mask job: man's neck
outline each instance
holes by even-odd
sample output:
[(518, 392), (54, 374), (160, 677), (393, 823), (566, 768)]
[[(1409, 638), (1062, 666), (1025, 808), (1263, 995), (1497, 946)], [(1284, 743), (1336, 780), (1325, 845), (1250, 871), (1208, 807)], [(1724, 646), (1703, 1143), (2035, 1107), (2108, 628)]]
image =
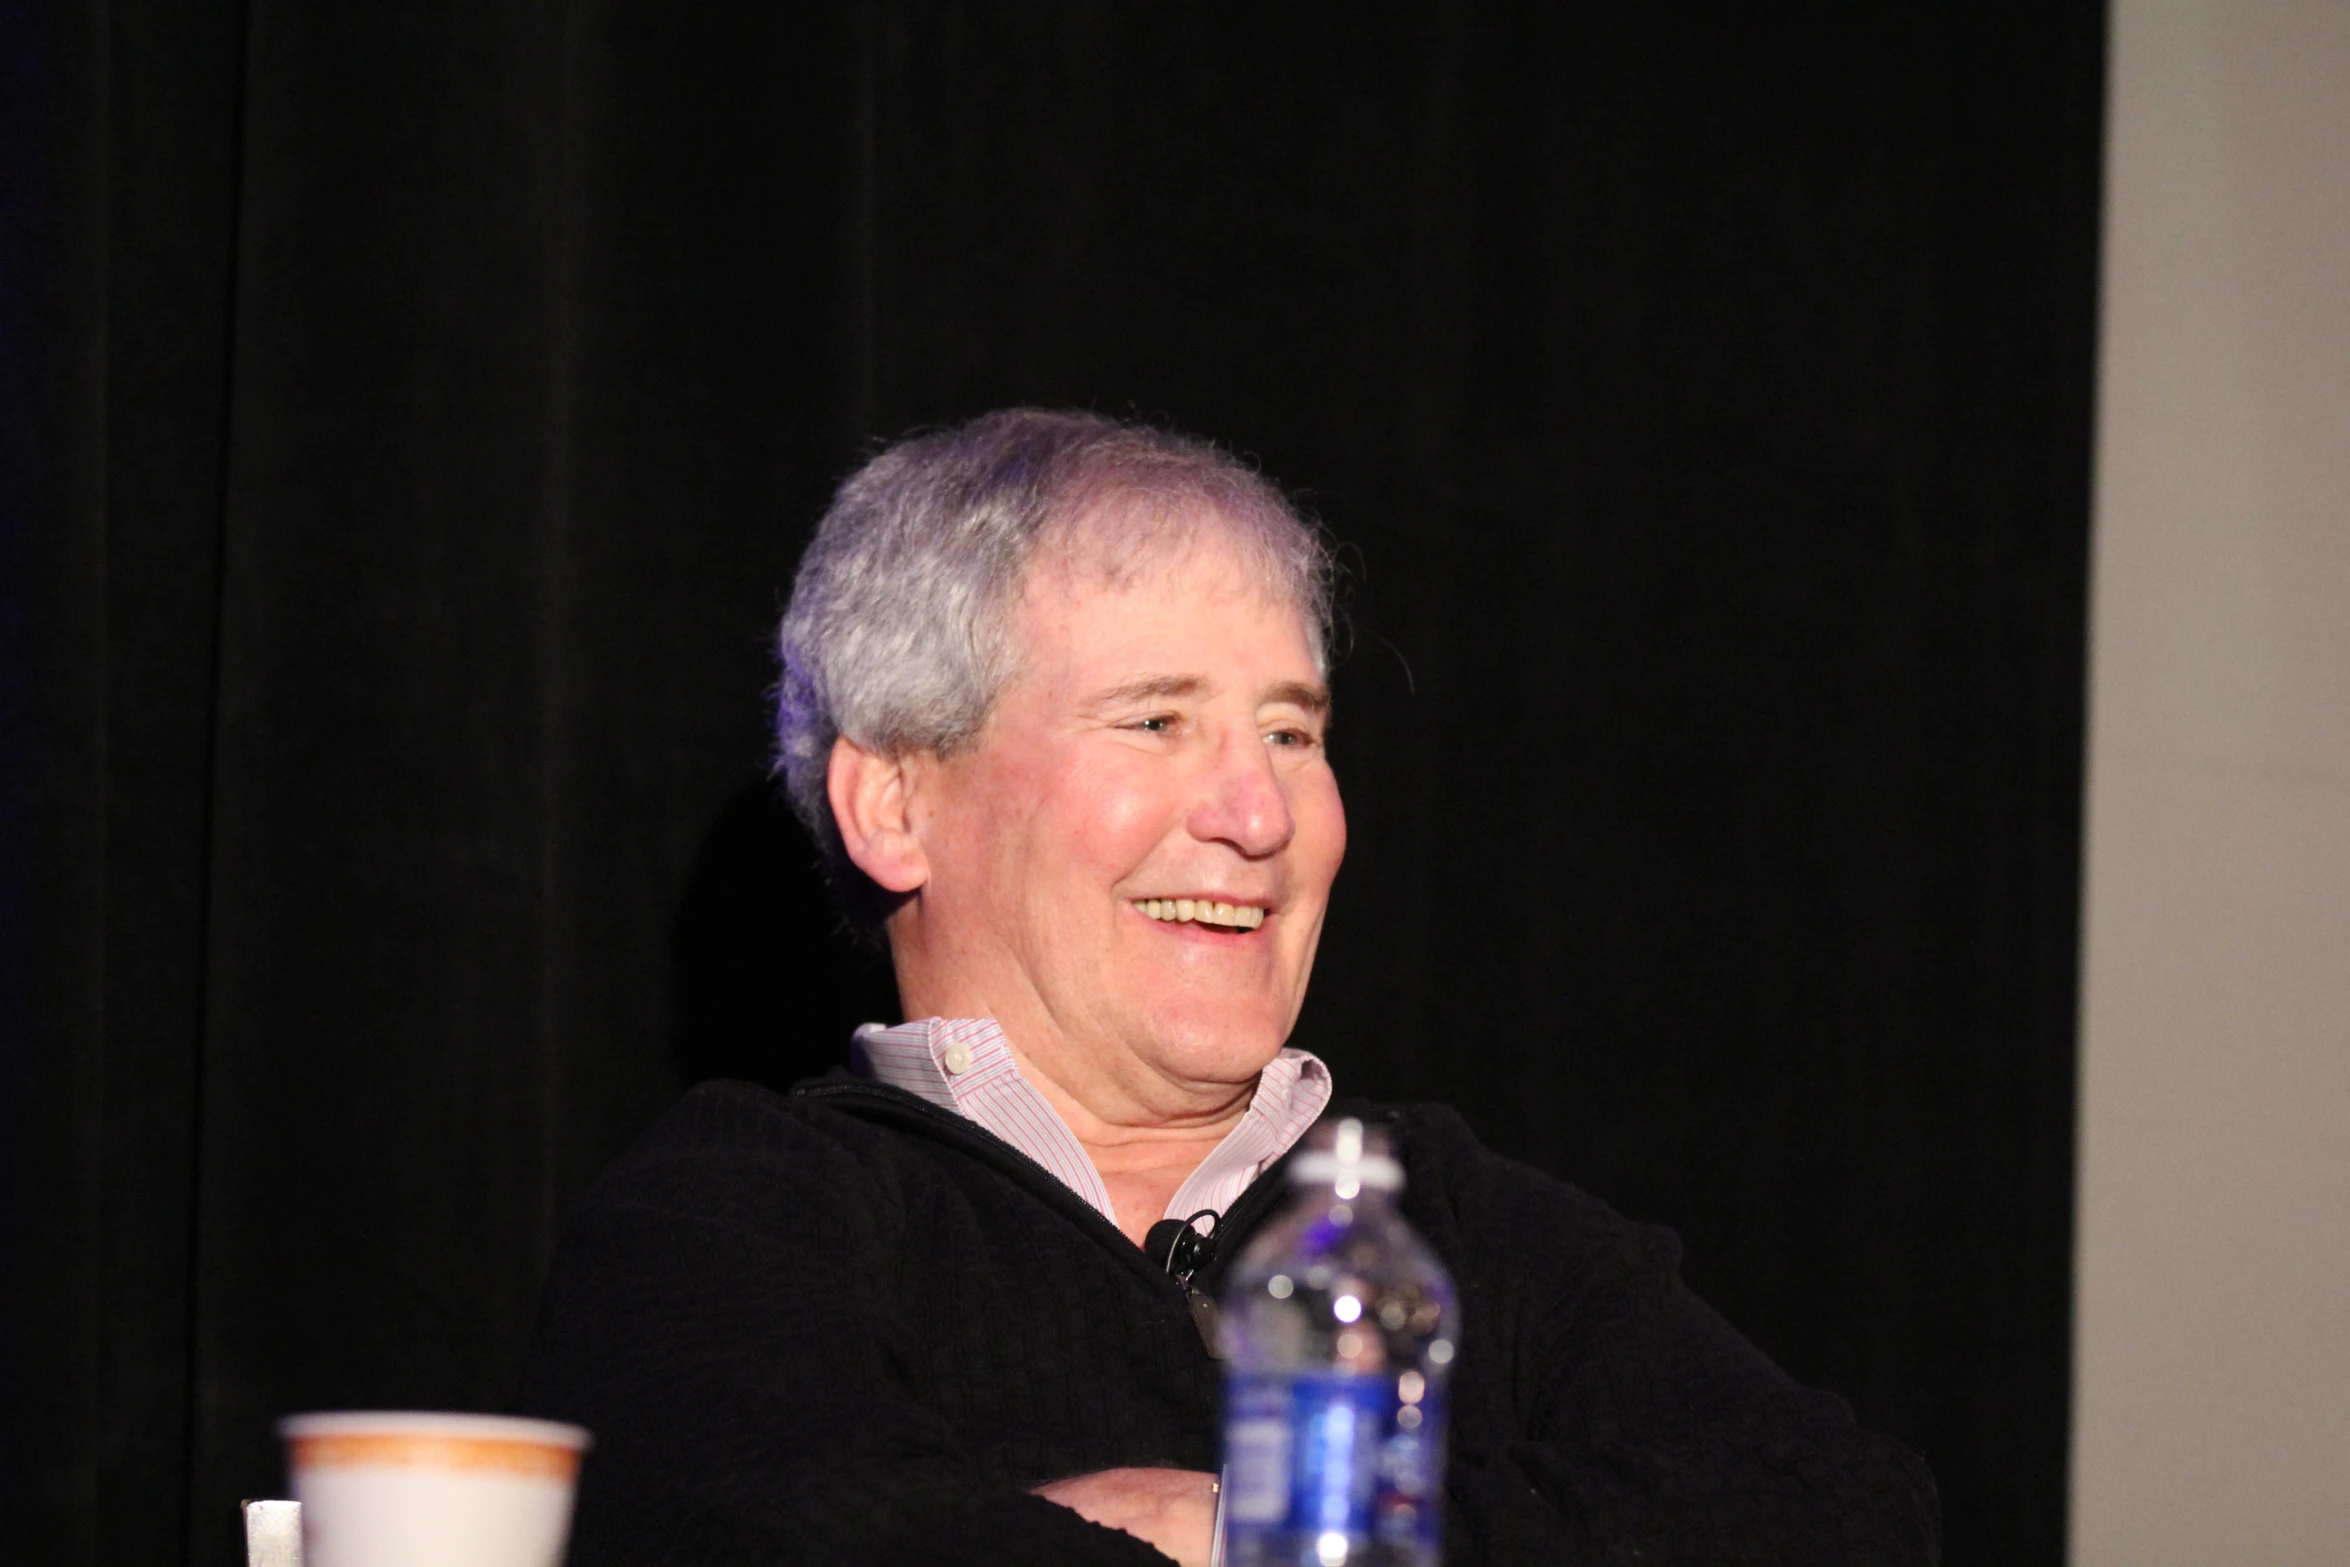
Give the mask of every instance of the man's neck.
[[(1118, 1228), (1139, 1246), (1183, 1184), (1243, 1118), (1254, 1096), (1256, 1082), (1230, 1086), (1220, 1103), (1206, 1100), (1182, 1118), (1168, 1121), (1117, 1118), (1120, 1112), (1131, 1116), (1130, 1095), (1077, 1092), (1007, 1033), (1007, 1043), (1022, 1073), (1057, 1112), (1090, 1158), (1110, 1196)], [(1104, 1099), (1121, 1108), (1106, 1116), (1094, 1101)]]
[(960, 1010), (893, 1027), (871, 1026), (858, 1033), (858, 1069), (984, 1126), (1053, 1174), (1139, 1244), (1159, 1219), (1227, 1205), (1320, 1114), (1331, 1094), (1327, 1070), (1310, 1055), (1283, 1051), (1188, 1117), (1128, 1122), (1108, 1114), (1029, 1050), (1018, 1049), (1000, 1017)]

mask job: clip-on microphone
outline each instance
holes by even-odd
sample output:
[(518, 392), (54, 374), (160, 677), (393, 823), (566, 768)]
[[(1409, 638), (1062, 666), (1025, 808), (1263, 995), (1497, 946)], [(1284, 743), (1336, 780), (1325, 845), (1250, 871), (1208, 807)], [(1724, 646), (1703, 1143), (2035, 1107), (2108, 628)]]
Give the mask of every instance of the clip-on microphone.
[[(1190, 1283), (1193, 1274), (1213, 1257), (1220, 1214), (1213, 1210), (1202, 1210), (1185, 1219), (1161, 1219), (1146, 1232), (1144, 1249), (1148, 1255), (1182, 1286), (1192, 1319), (1211, 1358), (1221, 1358), (1216, 1305), (1213, 1299)], [(1203, 1218), (1210, 1223), (1204, 1234), (1196, 1226)]]

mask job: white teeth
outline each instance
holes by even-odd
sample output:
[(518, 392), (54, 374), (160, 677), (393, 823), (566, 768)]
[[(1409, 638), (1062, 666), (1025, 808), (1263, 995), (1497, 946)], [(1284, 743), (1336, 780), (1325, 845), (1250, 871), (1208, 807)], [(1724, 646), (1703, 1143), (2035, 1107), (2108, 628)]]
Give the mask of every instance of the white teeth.
[(1138, 911), (1155, 920), (1174, 922), (1194, 921), (1225, 926), (1241, 930), (1254, 930), (1261, 927), (1268, 911), (1261, 907), (1243, 904), (1238, 905), (1201, 899), (1139, 899), (1134, 905)]

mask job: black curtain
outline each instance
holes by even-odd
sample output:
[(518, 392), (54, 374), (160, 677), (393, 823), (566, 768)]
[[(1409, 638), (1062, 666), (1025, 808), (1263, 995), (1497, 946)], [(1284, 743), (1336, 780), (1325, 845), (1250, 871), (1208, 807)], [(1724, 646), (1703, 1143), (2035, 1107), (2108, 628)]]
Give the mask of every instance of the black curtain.
[(6, 1158), (7, 1554), (62, 1564), (237, 1560), (236, 1499), (280, 1489), (271, 1419), (303, 1407), (498, 1405), (567, 1201), (692, 1076), (791, 1078), (839, 1056), (844, 1023), (888, 1007), (886, 977), (830, 923), (801, 838), (761, 785), (767, 629), (827, 489), (880, 437), (1015, 401), (1160, 417), (1255, 455), (1348, 542), (1349, 614), (1335, 745), (1354, 835), (1302, 1034), (1350, 1091), (1452, 1100), (1493, 1143), (1683, 1231), (1693, 1281), (1776, 1357), (1925, 1452), (1943, 1483), (1951, 1563), (2055, 1563), (2063, 1538), (2082, 654), (2103, 6), (1704, 7), (853, 4), (18, 3), (5, 9), (6, 236), (0, 238), (0, 653), (5, 653), (0, 1156)]

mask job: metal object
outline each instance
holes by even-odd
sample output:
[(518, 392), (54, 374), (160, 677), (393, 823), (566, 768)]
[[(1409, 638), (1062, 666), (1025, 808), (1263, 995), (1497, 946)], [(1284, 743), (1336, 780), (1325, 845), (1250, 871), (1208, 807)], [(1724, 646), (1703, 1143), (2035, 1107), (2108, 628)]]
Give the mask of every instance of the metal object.
[(248, 1567), (303, 1567), (300, 1502), (287, 1500), (248, 1500), (242, 1504), (246, 1538)]

